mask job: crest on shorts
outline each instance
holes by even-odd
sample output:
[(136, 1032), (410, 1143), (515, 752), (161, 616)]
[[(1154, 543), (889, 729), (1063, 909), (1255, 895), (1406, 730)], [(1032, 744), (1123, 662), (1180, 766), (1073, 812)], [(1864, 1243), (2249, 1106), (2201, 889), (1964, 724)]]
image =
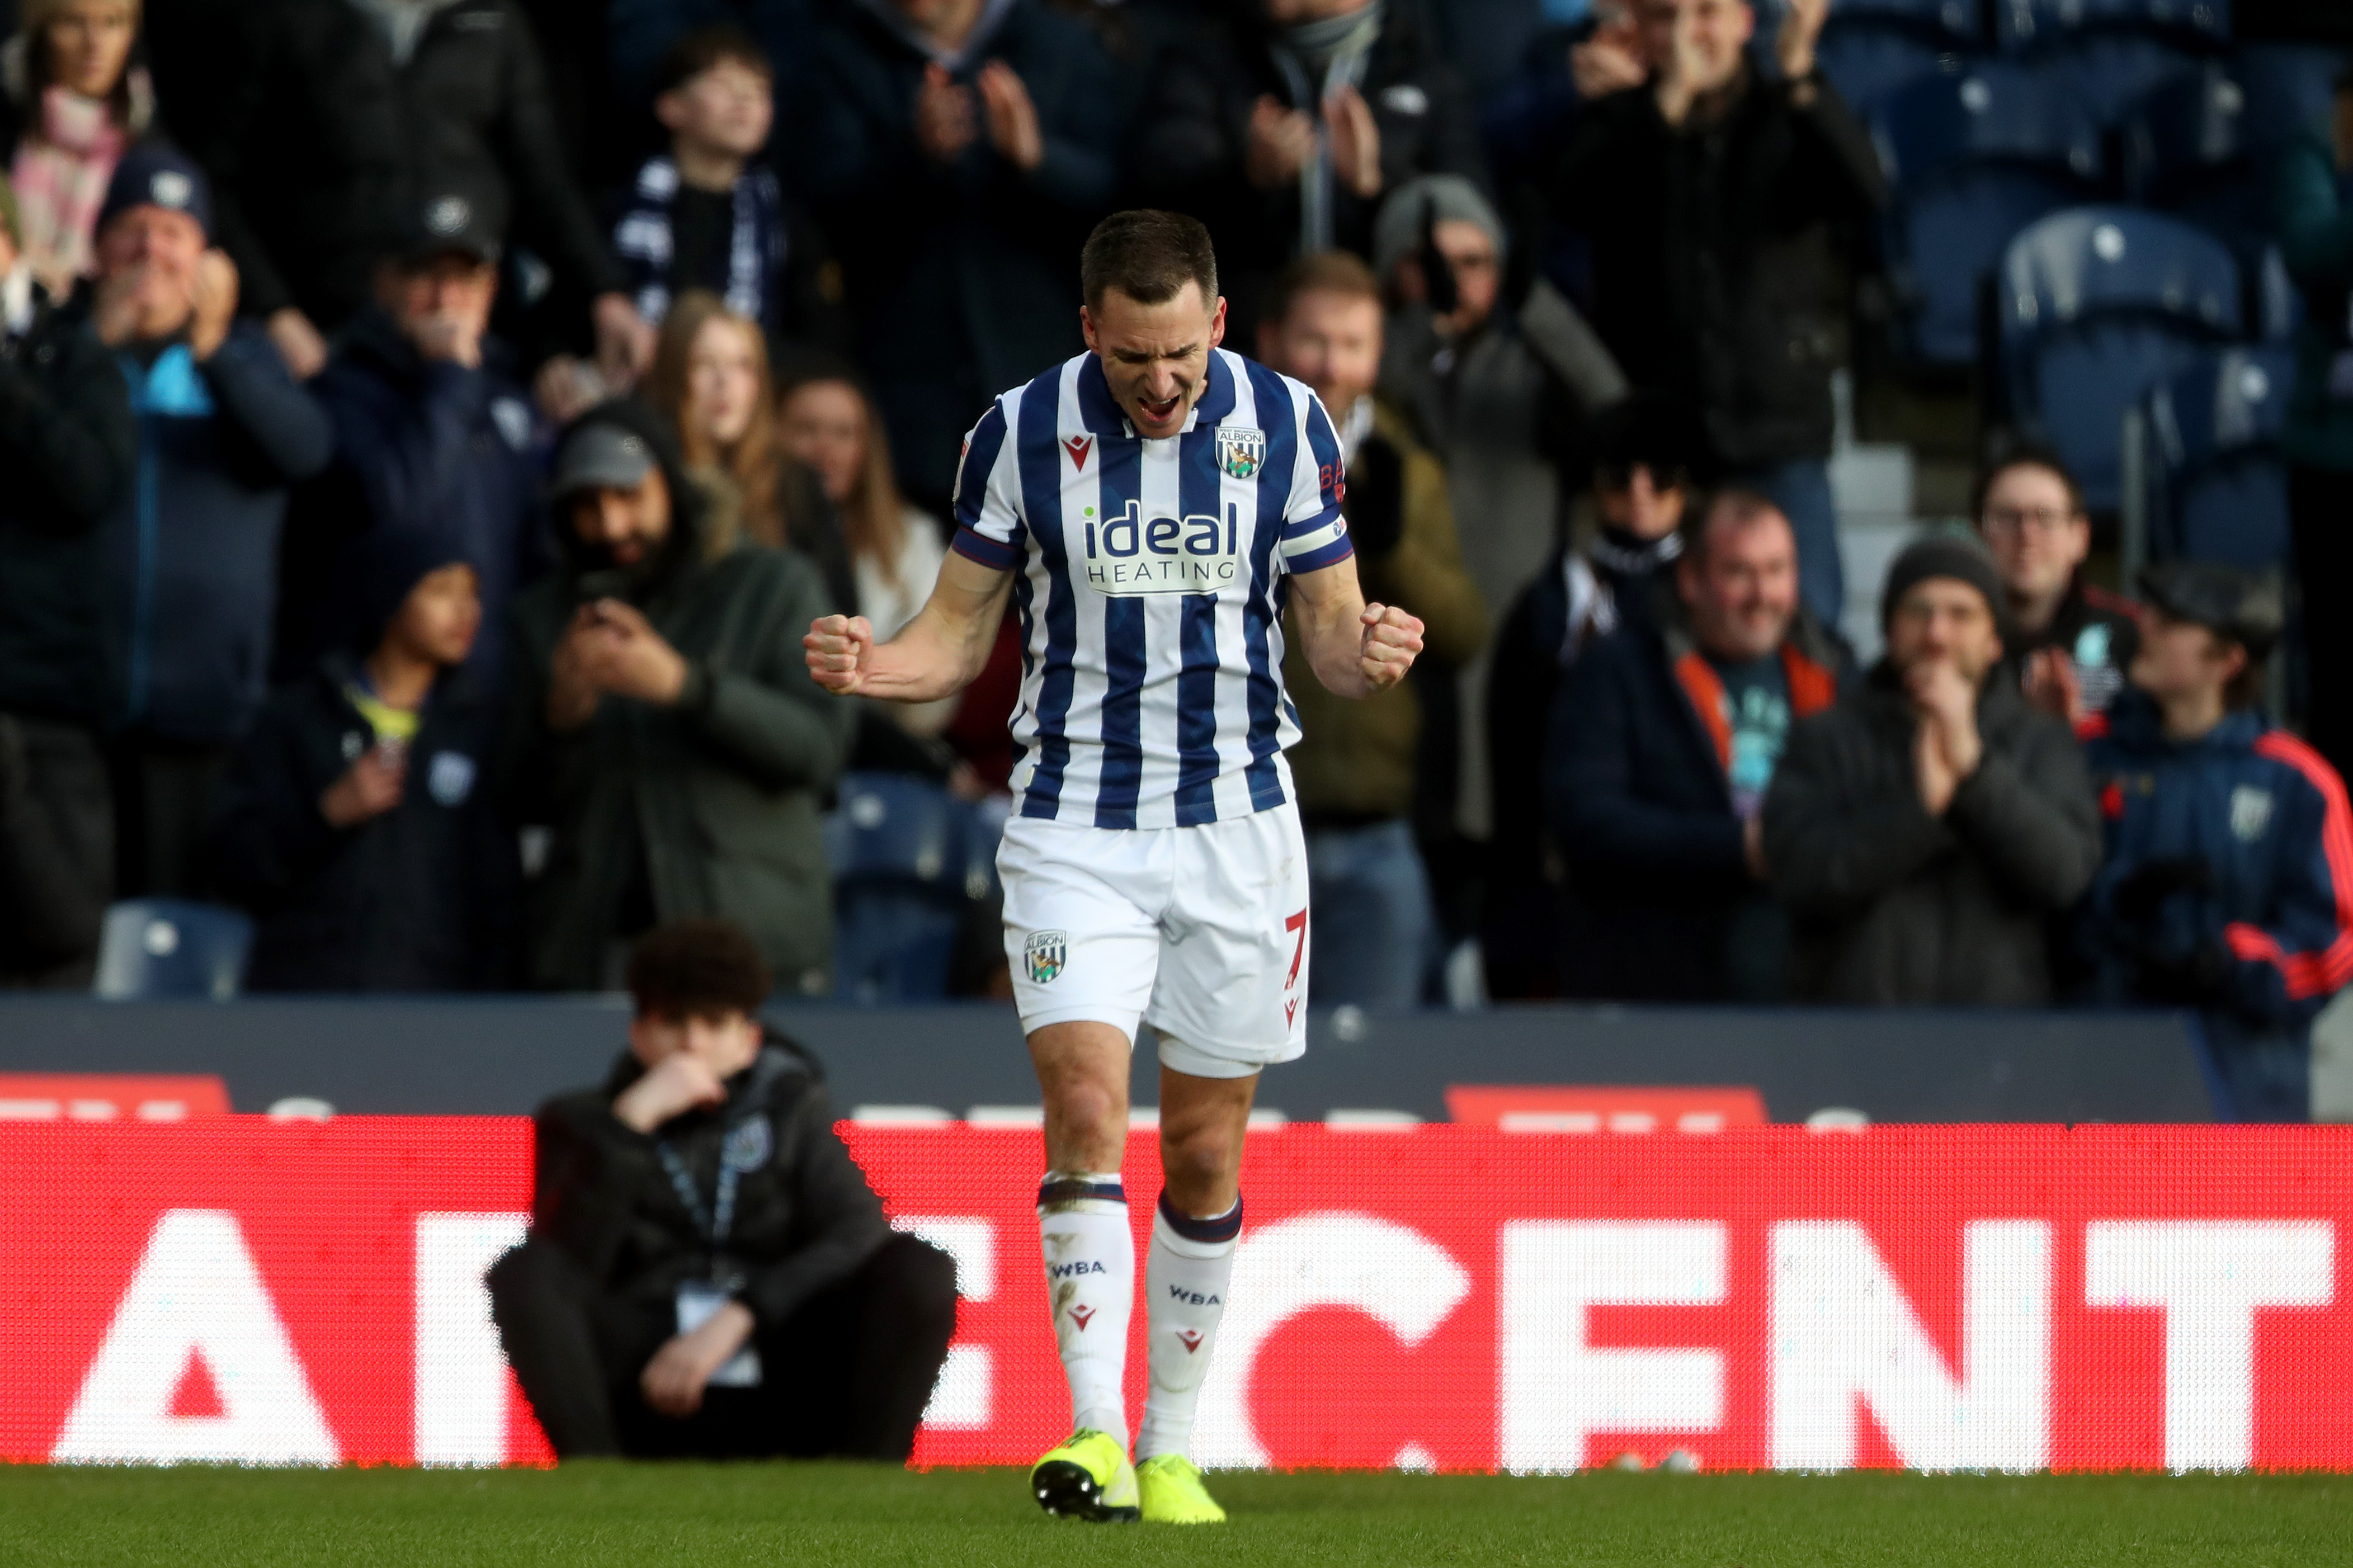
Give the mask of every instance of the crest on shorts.
[(1257, 477), (1264, 458), (1265, 435), (1261, 429), (1242, 427), (1220, 427), (1217, 433), (1217, 457), (1219, 468), (1227, 475), (1240, 481)]
[(1042, 984), (1052, 982), (1063, 972), (1067, 963), (1068, 936), (1066, 931), (1057, 930), (1033, 932), (1027, 938), (1024, 950), (1027, 973), (1031, 983)]

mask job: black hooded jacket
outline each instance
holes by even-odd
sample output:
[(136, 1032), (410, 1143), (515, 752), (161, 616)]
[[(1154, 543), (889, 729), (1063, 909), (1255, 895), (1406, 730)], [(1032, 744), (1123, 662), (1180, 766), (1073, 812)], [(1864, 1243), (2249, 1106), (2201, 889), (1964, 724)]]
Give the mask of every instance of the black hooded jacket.
[[(582, 416), (627, 427), (658, 454), (673, 503), (671, 531), (652, 561), (624, 573), (582, 550), (569, 528), (560, 528), (566, 564), (517, 597), (512, 623), (510, 759), (516, 816), (554, 829), (549, 862), (530, 892), (525, 972), (530, 984), (551, 989), (594, 989), (603, 982), (606, 950), (635, 915), (659, 922), (700, 915), (731, 918), (748, 930), (786, 990), (810, 994), (828, 988), (832, 937), (830, 876), (822, 841), (819, 809), (848, 752), (856, 710), (809, 679), (800, 642), (812, 621), (832, 610), (825, 584), (805, 557), (750, 544), (710, 551), (706, 499), (687, 477), (664, 422), (642, 404), (622, 398)], [(552, 658), (579, 605), (604, 595), (628, 599), (690, 666), (681, 700), (666, 708), (608, 695), (582, 729), (557, 733), (546, 722)]]
[(891, 1237), (880, 1201), (833, 1129), (834, 1117), (814, 1058), (772, 1030), (754, 1065), (727, 1081), (723, 1105), (678, 1116), (649, 1136), (616, 1118), (612, 1102), (646, 1070), (632, 1055), (623, 1053), (604, 1085), (551, 1099), (537, 1113), (533, 1237), (574, 1257), (600, 1289), (626, 1300), (668, 1310), (680, 1283), (713, 1277), (712, 1248), (662, 1164), (658, 1146), (667, 1142), (686, 1170), (709, 1214), (727, 1144), (741, 1173), (724, 1262), (744, 1277), (742, 1299), (763, 1331), (782, 1324), (808, 1298), (851, 1275)]

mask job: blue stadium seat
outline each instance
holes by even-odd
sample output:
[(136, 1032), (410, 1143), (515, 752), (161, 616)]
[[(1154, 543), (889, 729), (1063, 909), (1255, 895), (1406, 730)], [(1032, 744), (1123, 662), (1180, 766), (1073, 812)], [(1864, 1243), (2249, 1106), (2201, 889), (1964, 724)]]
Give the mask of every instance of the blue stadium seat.
[(2149, 389), (2146, 422), (2150, 452), (2150, 553), (2219, 562), (2258, 571), (2279, 568), (2286, 562), (2289, 539), (2285, 467), (2276, 447), (2294, 372), (2294, 351), (2279, 344), (2233, 347), (2197, 357), (2187, 369)]
[(971, 904), (995, 892), (994, 852), (1000, 821), (925, 779), (893, 773), (851, 773), (841, 780), (838, 810), (826, 821), (826, 844), (836, 883), (836, 995), (842, 1000), (867, 1004), (937, 999), (945, 996), (955, 941)]
[(2261, 150), (2273, 149), (2304, 133), (2326, 134), (2335, 77), (2353, 61), (2353, 52), (2317, 45), (2264, 41), (2242, 44), (2235, 58), (2236, 74), (2247, 95), (2245, 134), (2251, 145)]
[(108, 1000), (206, 999), (224, 1002), (237, 996), (253, 938), (253, 921), (242, 911), (223, 906), (177, 900), (121, 900), (110, 908), (104, 920), (93, 994)]
[(1827, 18), (1816, 50), (1820, 68), (1852, 109), (1864, 117), (1894, 91), (1931, 74), (1957, 74), (1984, 45), (1976, 0), (1840, 0)]
[(2261, 237), (2268, 227), (2265, 194), (2250, 133), (2247, 91), (2232, 71), (2218, 62), (2209, 62), (2189, 74), (2166, 82), (2128, 107), (2118, 122), (2121, 184), (2127, 199), (2185, 218), (2230, 244), (2243, 264), (2261, 249)]
[(2103, 127), (2115, 123), (2127, 107), (2171, 78), (2192, 72), (2202, 59), (2223, 51), (2229, 44), (2228, 9), (2220, 0), (1995, 0), (1996, 41), (2006, 53), (2034, 55), (2064, 79), (2084, 106)]
[(1924, 79), (1893, 95), (1873, 118), (1873, 138), (1894, 195), (1886, 221), (1885, 247), (1902, 322), (1902, 349), (1907, 360), (1925, 365), (1965, 366), (1978, 358), (1980, 282), (1991, 275), (2010, 237), (2033, 221), (2089, 196), (2099, 172), (2097, 129), (2066, 94), (2037, 74), (2011, 63), (1987, 60), (1960, 77)]
[(2239, 268), (2227, 248), (2199, 229), (2160, 215), (2116, 206), (2088, 206), (2054, 214), (2013, 237), (2003, 258), (1996, 296), (2004, 380), (2015, 421), (2058, 448), (2079, 478), (2092, 509), (2110, 511), (2119, 504), (2121, 416), (2157, 382), (2185, 370), (2201, 352), (2242, 335)]

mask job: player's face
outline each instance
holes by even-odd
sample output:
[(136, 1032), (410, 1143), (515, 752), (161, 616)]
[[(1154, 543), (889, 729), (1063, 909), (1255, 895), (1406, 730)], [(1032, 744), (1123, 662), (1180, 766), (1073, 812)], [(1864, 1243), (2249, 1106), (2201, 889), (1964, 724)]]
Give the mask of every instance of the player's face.
[(2090, 521), (2074, 508), (2061, 476), (2040, 465), (2021, 463), (2000, 473), (1989, 486), (1979, 523), (1980, 531), (2014, 600), (2039, 602), (2063, 594), (2090, 549)]
[(1720, 513), (1709, 521), (1704, 551), (1678, 568), (1678, 586), (1691, 612), (1702, 645), (1721, 658), (1742, 660), (1762, 658), (1779, 646), (1794, 616), (1798, 598), (1797, 564), (1793, 533), (1787, 521), (1778, 512), (1761, 511), (1736, 518)]
[(1222, 296), (1208, 307), (1198, 284), (1189, 280), (1172, 299), (1158, 304), (1144, 305), (1114, 289), (1106, 291), (1098, 309), (1082, 308), (1082, 325), (1088, 348), (1099, 356), (1113, 397), (1144, 439), (1164, 439), (1178, 435), (1205, 387), (1209, 352), (1223, 341), (1227, 305)]
[(1311, 385), (1335, 418), (1340, 418), (1375, 386), (1382, 352), (1382, 314), (1378, 300), (1319, 289), (1297, 296), (1282, 321), (1267, 324), (1261, 331), (1261, 356), (1269, 366)]

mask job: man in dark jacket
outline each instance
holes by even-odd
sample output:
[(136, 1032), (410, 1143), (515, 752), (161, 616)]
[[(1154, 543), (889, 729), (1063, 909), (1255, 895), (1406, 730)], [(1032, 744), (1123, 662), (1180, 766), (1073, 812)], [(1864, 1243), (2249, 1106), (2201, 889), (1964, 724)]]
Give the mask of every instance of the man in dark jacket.
[(922, 5), (914, 0), (835, 0), (820, 13), (807, 102), (786, 107), (795, 158), (781, 171), (809, 196), (836, 244), (857, 339), (910, 500), (939, 515), (947, 513), (960, 438), (992, 395), (1080, 349), (1077, 279), (1071, 258), (1115, 192), (1124, 121), (1113, 67), (1087, 26), (1038, 0)]
[(351, 0), (374, 24), (363, 56), (347, 68), (389, 72), (400, 100), (409, 199), (453, 187), (488, 190), (514, 216), (514, 237), (551, 270), (552, 301), (581, 309), (593, 328), (598, 365), (607, 384), (624, 387), (650, 363), (654, 336), (628, 296), (626, 277), (607, 247), (558, 139), (539, 49), (517, 0)]
[(489, 772), (499, 749), (496, 697), (464, 663), (483, 617), (476, 569), (448, 535), (391, 528), (368, 534), (360, 553), (370, 604), (364, 657), (340, 651), (325, 658), (311, 679), (278, 691), (238, 751), (216, 814), (216, 858), (222, 891), (253, 913), (258, 930), (244, 982), (248, 990), (456, 992), (509, 984), (519, 866), (516, 837), (501, 817)]
[(1789, 910), (1794, 929), (1793, 994), (1803, 999), (1855, 1004), (2043, 1005), (2052, 999), (2046, 923), (2087, 888), (2100, 862), (2099, 816), (2079, 748), (2064, 721), (2030, 707), (2012, 681), (1996, 677), (2008, 627), (2001, 579), (1982, 545), (1970, 536), (1936, 536), (1909, 546), (1891, 565), (1882, 605), (1888, 655), (1830, 711), (1796, 725), (1766, 800), (1761, 847), (1775, 891)]
[(1554, 832), (1568, 865), (1568, 902), (1561, 961), (1564, 995), (1645, 1000), (1778, 1000), (1786, 984), (1787, 928), (1766, 891), (1759, 811), (1794, 722), (1828, 709), (1836, 697), (1840, 656), (1798, 602), (1796, 543), (1787, 519), (1759, 497), (1725, 490), (1696, 516), (1673, 569), (1675, 605), (1651, 611), (1593, 642), (1571, 667), (1553, 706), (1545, 782)]
[(286, 586), (275, 672), (280, 682), (305, 681), (331, 650), (360, 651), (361, 606), (376, 597), (347, 554), (372, 530), (398, 529), (456, 542), (478, 571), (486, 619), (469, 664), (488, 681), (503, 669), (507, 613), (513, 592), (553, 564), (540, 500), (541, 470), (530, 400), (503, 370), (510, 356), (489, 331), (502, 248), (503, 214), (494, 188), (456, 185), (429, 193), (409, 210), (401, 249), (376, 269), (377, 304), (357, 319), (311, 389), (333, 418), (334, 458), (327, 473), (298, 493), (282, 568)]
[(149, 142), (118, 163), (97, 224), (98, 279), (90, 294), (93, 324), (129, 385), (140, 437), (135, 471), (102, 526), (110, 736), (115, 794), (118, 888), (128, 896), (200, 892), (214, 788), (265, 694), (288, 487), (323, 470), (332, 448), (329, 417), (293, 380), (259, 325), (237, 317), (236, 269), (211, 244), (210, 193), (200, 167), (168, 144)]
[(691, 483), (662, 422), (645, 405), (623, 399), (595, 409), (565, 433), (552, 483), (566, 564), (517, 599), (509, 721), (519, 818), (553, 828), (550, 857), (530, 896), (526, 977), (541, 988), (583, 990), (611, 986), (619, 944), (662, 921), (720, 915), (745, 927), (787, 990), (806, 995), (828, 991), (832, 940), (830, 883), (818, 806), (843, 763), (855, 725), (855, 707), (821, 690), (808, 677), (800, 637), (831, 605), (815, 569), (802, 557), (747, 544), (712, 553), (706, 496)]
[(2002, 576), (2015, 636), (2004, 659), (2033, 702), (2075, 724), (2102, 712), (2121, 690), (2137, 650), (2138, 633), (2131, 602), (2084, 581), (2083, 567), (2091, 549), (2092, 525), (2074, 479), (2056, 454), (2032, 446), (2010, 450), (1981, 475), (1972, 513)]
[(2264, 659), (2283, 624), (2277, 589), (2226, 566), (2179, 561), (2149, 567), (2141, 577), (2150, 613), (2129, 689), (2094, 726), (2088, 760), (2107, 823), (2107, 858), (2080, 912), (2078, 942), (2092, 966), (2088, 998), (2102, 1005), (2195, 1006), (2228, 1121), (2301, 1121), (2309, 1115), (2309, 1031), (2314, 1019), (2353, 974), (2353, 821), (2342, 779), (2309, 745), (2266, 724), (2259, 708)]
[(113, 881), (113, 828), (105, 762), (94, 732), (104, 703), (96, 524), (117, 498), (132, 467), (138, 440), (122, 375), (83, 321), (54, 308), (18, 254), (13, 195), (0, 179), (0, 468), (9, 479), (0, 489), (0, 984), (87, 985)]
[(1834, 434), (1830, 379), (1842, 354), (1847, 245), (1880, 203), (1883, 177), (1867, 135), (1814, 67), (1813, 44), (1829, 0), (1805, 0), (1790, 6), (1777, 42), (1780, 77), (1760, 76), (1745, 53), (1756, 22), (1748, 0), (1640, 0), (1646, 13), (1672, 12), (1672, 29), (1647, 88), (1599, 100), (1563, 159), (1555, 188), (1564, 219), (1588, 235), (1593, 248), (1596, 327), (1639, 389), (1668, 392), (1701, 410), (1719, 464), (1776, 502), (1797, 528), (1803, 600), (1825, 626), (1835, 626), (1844, 599), (1826, 465)]
[(1421, 7), (1398, 0), (1228, 0), (1201, 7), (1191, 34), (1166, 52), (1140, 118), (1132, 175), (1140, 198), (1197, 216), (1212, 229), (1235, 331), (1253, 331), (1262, 293), (1289, 258), (1337, 247), (1370, 257), (1374, 217), (1385, 195), (1416, 175), (1440, 172), (1481, 179), (1484, 172), (1467, 91), (1426, 28)]
[(877, 1197), (837, 1135), (815, 1060), (757, 1021), (770, 977), (749, 937), (725, 921), (691, 920), (650, 932), (632, 952), (628, 980), (636, 1003), (628, 1048), (604, 1086), (553, 1099), (538, 1115), (532, 1237), (491, 1268), (487, 1279), (507, 1357), (558, 1456), (845, 1457), (904, 1462), (955, 1327), (955, 1281), (953, 1261), (915, 1237), (892, 1233)]

